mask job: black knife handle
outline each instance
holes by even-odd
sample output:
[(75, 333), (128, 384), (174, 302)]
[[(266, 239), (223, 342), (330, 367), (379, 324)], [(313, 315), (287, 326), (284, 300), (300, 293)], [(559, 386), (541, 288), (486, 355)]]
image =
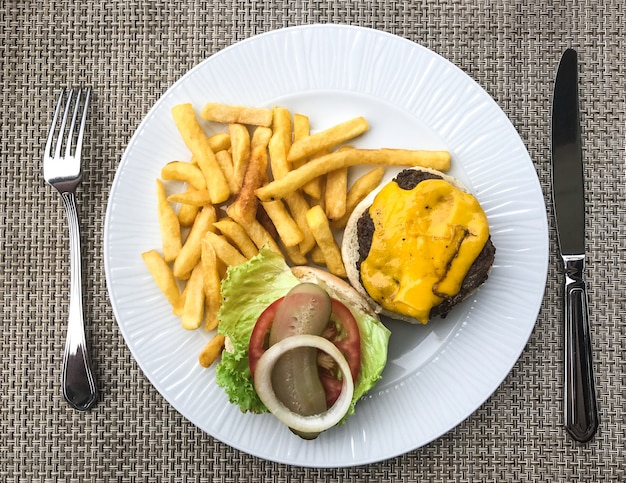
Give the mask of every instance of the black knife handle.
[(583, 276), (584, 266), (584, 256), (563, 256), (565, 272), (564, 302), (565, 336), (565, 427), (572, 437), (579, 442), (586, 442), (592, 439), (598, 427), (598, 418), (592, 360), (592, 356), (586, 286)]

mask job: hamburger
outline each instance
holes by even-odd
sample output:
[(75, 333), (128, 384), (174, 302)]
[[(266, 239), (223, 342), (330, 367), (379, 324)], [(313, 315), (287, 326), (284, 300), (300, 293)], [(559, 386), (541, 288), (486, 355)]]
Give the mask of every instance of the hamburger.
[(492, 242), (486, 215), (476, 199), (460, 181), (439, 171), (417, 167), (403, 170), (392, 181), (379, 187), (357, 206), (347, 223), (342, 244), (342, 254), (349, 282), (365, 298), (376, 313), (411, 323), (425, 323), (438, 316), (444, 316), (481, 286), (487, 279), (495, 258), (495, 248)]
[(225, 390), (230, 402), (239, 406), (242, 412), (261, 413), (270, 412), (302, 438), (311, 439), (323, 431), (343, 422), (354, 412), (357, 403), (379, 380), (387, 360), (389, 333), (376, 314), (358, 292), (343, 280), (325, 271), (308, 266), (288, 267), (282, 256), (264, 247), (258, 255), (242, 264), (230, 267), (222, 284), (222, 303), (219, 314), (219, 332), (227, 338), (226, 348), (216, 369), (216, 383)]

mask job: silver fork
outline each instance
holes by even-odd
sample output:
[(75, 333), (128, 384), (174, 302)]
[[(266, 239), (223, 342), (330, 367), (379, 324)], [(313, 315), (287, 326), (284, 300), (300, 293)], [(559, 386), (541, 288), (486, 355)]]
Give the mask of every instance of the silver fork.
[[(91, 90), (70, 89), (67, 94), (64, 88), (60, 95), (49, 132), (43, 158), (43, 175), (47, 183), (53, 186), (60, 194), (66, 211), (69, 229), (70, 251), (70, 297), (67, 336), (62, 365), (62, 385), (64, 398), (77, 410), (86, 411), (94, 405), (97, 399), (97, 391), (86, 345), (83, 316), (81, 270), (81, 255), (79, 225), (77, 215), (75, 191), (82, 179), (81, 160), (81, 151)], [(62, 113), (62, 119), (59, 126), (59, 118)]]

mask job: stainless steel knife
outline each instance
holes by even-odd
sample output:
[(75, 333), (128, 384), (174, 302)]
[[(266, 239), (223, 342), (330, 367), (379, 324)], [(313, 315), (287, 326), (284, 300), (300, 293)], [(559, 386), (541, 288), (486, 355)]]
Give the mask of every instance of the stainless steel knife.
[(552, 123), (552, 189), (560, 253), (564, 268), (565, 385), (564, 390), (565, 427), (573, 438), (581, 442), (589, 441), (594, 435), (598, 427), (598, 419), (595, 386), (593, 373), (591, 344), (586, 286), (584, 278), (585, 258), (585, 205), (582, 148), (579, 109), (577, 51), (568, 48), (563, 54), (558, 67), (553, 96)]

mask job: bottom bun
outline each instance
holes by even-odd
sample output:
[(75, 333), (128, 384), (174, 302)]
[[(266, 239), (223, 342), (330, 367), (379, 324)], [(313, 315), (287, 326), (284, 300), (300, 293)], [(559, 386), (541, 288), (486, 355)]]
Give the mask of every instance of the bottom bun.
[(330, 296), (344, 303), (344, 305), (360, 310), (373, 317), (378, 319), (377, 313), (369, 303), (366, 298), (362, 295), (352, 286), (342, 279), (324, 270), (308, 266), (295, 266), (290, 269), (299, 281), (315, 283), (325, 289)]

